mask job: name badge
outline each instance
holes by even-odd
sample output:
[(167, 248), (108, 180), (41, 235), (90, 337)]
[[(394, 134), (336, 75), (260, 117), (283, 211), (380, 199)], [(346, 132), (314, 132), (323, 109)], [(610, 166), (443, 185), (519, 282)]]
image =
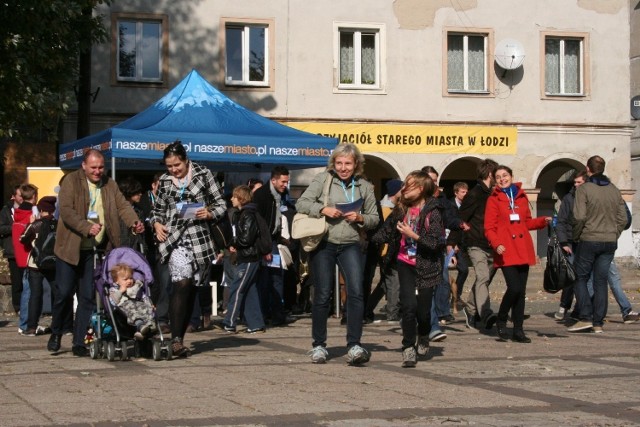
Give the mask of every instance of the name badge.
[(177, 204), (176, 202), (176, 207), (178, 212), (180, 212), (181, 211), (184, 204), (183, 202), (178, 202)]
[(288, 211), (288, 207), (285, 205), (283, 205), (279, 207), (281, 213), (282, 212), (286, 212)]
[(87, 214), (87, 219), (92, 220), (98, 220), (99, 218), (99, 216), (97, 212), (95, 211), (89, 211)]
[(510, 214), (510, 221), (520, 221), (520, 219), (519, 214), (515, 213), (511, 213), (513, 214)]
[(414, 246), (410, 246), (412, 247), (407, 248), (407, 256), (410, 258), (415, 258), (417, 254), (417, 248)]

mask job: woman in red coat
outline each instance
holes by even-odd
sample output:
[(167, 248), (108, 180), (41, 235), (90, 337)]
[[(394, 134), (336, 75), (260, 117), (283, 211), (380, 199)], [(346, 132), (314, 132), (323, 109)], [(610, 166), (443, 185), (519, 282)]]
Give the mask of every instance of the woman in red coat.
[(521, 188), (521, 183), (513, 183), (512, 171), (509, 167), (501, 165), (497, 167), (494, 176), (497, 184), (487, 201), (485, 213), (485, 235), (494, 251), (494, 267), (501, 268), (505, 279), (507, 288), (499, 308), (498, 319), (496, 323), (499, 337), (503, 340), (509, 339), (506, 328), (506, 324), (510, 309), (514, 327), (512, 341), (527, 343), (532, 342), (524, 333), (523, 329), (526, 289), (529, 267), (536, 262), (533, 243), (529, 230), (544, 228), (552, 217), (545, 217), (532, 218), (526, 193)]

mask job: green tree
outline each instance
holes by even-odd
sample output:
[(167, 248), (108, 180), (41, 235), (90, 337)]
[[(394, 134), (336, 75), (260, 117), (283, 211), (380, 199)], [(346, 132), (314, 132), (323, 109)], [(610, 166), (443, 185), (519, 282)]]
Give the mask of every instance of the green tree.
[(16, 140), (54, 140), (59, 122), (65, 115), (78, 83), (80, 54), (90, 52), (92, 44), (106, 41), (107, 34), (101, 17), (92, 12), (100, 4), (110, 4), (112, 0), (5, 0), (0, 6), (0, 138)]

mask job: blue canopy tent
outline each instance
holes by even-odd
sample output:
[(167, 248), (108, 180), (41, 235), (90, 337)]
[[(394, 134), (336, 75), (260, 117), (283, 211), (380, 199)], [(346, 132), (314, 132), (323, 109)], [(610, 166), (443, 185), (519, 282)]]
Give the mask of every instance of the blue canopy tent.
[(164, 147), (178, 139), (185, 145), (190, 159), (220, 171), (260, 171), (262, 164), (279, 164), (294, 169), (325, 166), (337, 140), (297, 130), (268, 119), (245, 108), (225, 96), (206, 81), (196, 70), (192, 70), (176, 87), (147, 109), (125, 121), (110, 128), (59, 147), (59, 164), (62, 169), (79, 168), (84, 151), (89, 148), (95, 148), (104, 153), (107, 164), (112, 164), (112, 175), (116, 169), (159, 169)]

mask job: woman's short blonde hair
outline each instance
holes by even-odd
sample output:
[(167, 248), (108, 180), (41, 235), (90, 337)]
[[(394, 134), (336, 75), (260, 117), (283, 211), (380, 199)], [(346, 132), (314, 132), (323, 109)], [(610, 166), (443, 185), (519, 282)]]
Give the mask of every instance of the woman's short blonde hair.
[(354, 176), (362, 176), (364, 171), (365, 158), (356, 145), (350, 143), (348, 144), (340, 144), (334, 149), (330, 158), (328, 162), (328, 170), (335, 170), (335, 159), (339, 157), (351, 156), (354, 160), (355, 164), (354, 172)]
[(243, 185), (239, 185), (233, 189), (232, 195), (239, 201), (241, 206), (244, 206), (252, 201), (252, 193), (250, 187)]

